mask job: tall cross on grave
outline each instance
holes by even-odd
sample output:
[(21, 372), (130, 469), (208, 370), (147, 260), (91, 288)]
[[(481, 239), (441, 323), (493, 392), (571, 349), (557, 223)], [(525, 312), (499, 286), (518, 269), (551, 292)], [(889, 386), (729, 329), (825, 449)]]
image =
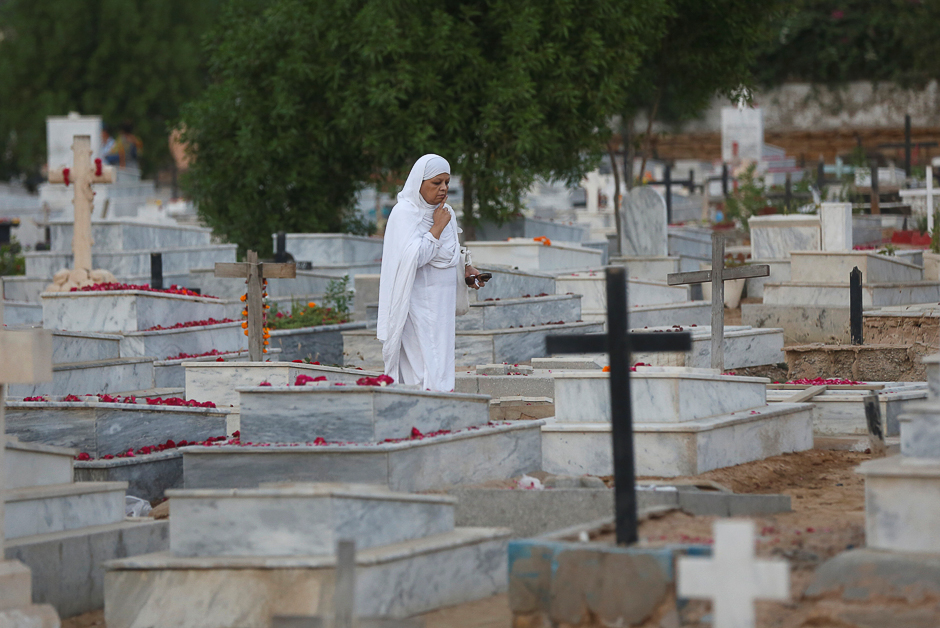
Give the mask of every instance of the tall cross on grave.
[(82, 287), (97, 283), (117, 281), (109, 271), (92, 269), (92, 247), (94, 243), (92, 237), (91, 222), (94, 194), (91, 184), (107, 184), (114, 183), (115, 177), (113, 167), (103, 166), (100, 159), (91, 160), (91, 138), (87, 135), (75, 135), (72, 141), (73, 166), (69, 168), (60, 168), (50, 171), (48, 177), (49, 183), (63, 183), (67, 186), (74, 185), (73, 201), (74, 219), (72, 244), (73, 258), (73, 268), (61, 270), (55, 274), (53, 283), (47, 287), (45, 291), (56, 292), (70, 291), (74, 287)]
[(626, 285), (626, 268), (609, 266), (606, 270), (607, 314), (608, 334), (570, 335), (555, 335), (547, 337), (547, 350), (548, 354), (571, 353), (608, 353), (610, 366), (611, 415), (615, 485), (615, 510), (617, 543), (632, 544), (637, 541), (637, 512), (635, 486), (635, 464), (630, 383), (631, 352), (635, 350), (646, 352), (678, 352), (691, 350), (691, 333), (629, 333)]
[(296, 278), (296, 266), (292, 263), (259, 263), (256, 251), (247, 251), (246, 262), (226, 263), (216, 262), (214, 276), (222, 278), (245, 278), (247, 285), (247, 296), (246, 300), (249, 359), (253, 362), (263, 361), (264, 345), (264, 338), (263, 323), (265, 306), (263, 301), (264, 297), (263, 283), (266, 279), (275, 278)]
[(752, 520), (717, 521), (714, 526), (714, 548), (711, 558), (686, 556), (678, 558), (677, 593), (680, 598), (707, 599), (712, 600), (713, 628), (753, 628), (755, 624), (754, 600), (761, 599), (788, 601), (790, 596), (790, 574), (788, 562), (780, 559), (755, 559), (755, 526)]
[(310, 616), (273, 616), (271, 624), (272, 628), (422, 628), (423, 622), (419, 619), (357, 618), (354, 611), (355, 603), (355, 560), (356, 550), (354, 541), (340, 540), (337, 544), (336, 564), (334, 580), (334, 610), (332, 615)]
[(711, 342), (711, 368), (724, 372), (723, 342), (724, 338), (724, 281), (769, 276), (771, 271), (769, 265), (754, 265), (729, 268), (724, 268), (725, 246), (725, 236), (713, 231), (712, 236), (712, 270), (667, 274), (667, 285), (684, 285), (706, 283), (712, 283)]
[[(52, 334), (50, 330), (36, 329), (9, 331), (3, 330), (3, 309), (0, 301), (0, 566), (4, 563), (3, 557), (4, 537), (4, 496), (7, 484), (5, 459), (6, 451), (5, 410), (6, 386), (12, 383), (35, 383), (52, 381)], [(31, 600), (26, 600), (25, 604), (29, 604)]]

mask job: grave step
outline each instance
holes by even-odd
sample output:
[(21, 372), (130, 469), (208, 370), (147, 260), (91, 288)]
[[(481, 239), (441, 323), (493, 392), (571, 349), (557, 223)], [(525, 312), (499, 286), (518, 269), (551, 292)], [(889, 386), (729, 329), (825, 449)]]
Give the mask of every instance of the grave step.
[[(775, 404), (770, 406), (697, 420), (674, 423), (634, 423), (636, 474), (640, 476), (669, 477), (696, 475), (712, 469), (727, 467), (786, 453), (811, 449), (813, 445), (811, 404)], [(546, 424), (542, 429), (543, 470), (552, 474), (608, 476), (613, 473), (610, 423), (554, 423)]]
[[(114, 334), (106, 334), (87, 332), (53, 331), (53, 364), (65, 364), (92, 361), (111, 360), (121, 358), (121, 336)], [(132, 357), (126, 355), (122, 357)]]
[[(174, 397), (185, 398), (185, 388), (171, 388), (154, 388), (131, 391), (122, 391), (118, 393), (114, 393), (114, 395), (124, 397), (133, 396), (139, 399), (152, 398), (158, 398), (165, 399)], [(197, 401), (206, 401), (201, 399)]]
[[(285, 238), (285, 250), (298, 262), (310, 262), (314, 265), (331, 264), (339, 262), (358, 263), (381, 261), (383, 245), (383, 239), (349, 234), (325, 233), (286, 233)], [(277, 234), (271, 234), (275, 250), (277, 245)]]
[(470, 299), (481, 301), (489, 298), (510, 299), (519, 298), (525, 295), (552, 294), (556, 292), (554, 276), (549, 273), (530, 270), (521, 270), (505, 266), (475, 262), (475, 267), (482, 272), (489, 272), (494, 276), (483, 289), (476, 291), (470, 290)]
[[(204, 245), (163, 249), (150, 248), (118, 251), (107, 251), (94, 248), (92, 252), (92, 268), (108, 270), (117, 276), (150, 276), (151, 252), (160, 252), (162, 256), (164, 275), (188, 273), (190, 268), (199, 268), (212, 267), (217, 262), (235, 262), (237, 245), (232, 244)], [(25, 252), (25, 275), (30, 278), (50, 278), (61, 269), (72, 267), (72, 254), (68, 252), (44, 251)]]
[[(569, 295), (563, 294), (494, 300), (482, 300), (471, 302), (469, 313), (455, 318), (457, 331), (507, 329), (513, 327), (548, 324), (558, 321), (571, 322), (577, 321), (581, 319), (580, 295)], [(367, 320), (374, 325), (377, 319), (378, 304), (369, 304), (367, 308)]]
[(375, 377), (382, 374), (381, 371), (368, 371), (290, 362), (204, 362), (187, 361), (183, 363), (185, 374), (185, 389), (186, 399), (194, 399), (200, 401), (211, 401), (222, 407), (231, 407), (238, 409), (240, 404), (238, 388), (255, 387), (265, 380), (274, 386), (286, 386), (295, 382), (300, 374), (312, 377), (326, 377), (326, 381), (353, 384), (362, 377)]
[(94, 526), (121, 523), (124, 519), (124, 509), (126, 482), (96, 482), (92, 483), (70, 483), (16, 488), (5, 491), (4, 532), (7, 539), (69, 531)]
[(64, 396), (70, 394), (78, 395), (112, 393), (118, 391), (144, 389), (154, 387), (153, 361), (149, 358), (119, 358), (82, 362), (53, 364), (53, 381), (30, 384), (13, 384), (9, 386), (9, 396), (18, 398), (42, 395)]
[(225, 353), (232, 353), (247, 349), (247, 341), (240, 320), (235, 322), (174, 329), (127, 332), (121, 337), (120, 348), (122, 357), (134, 357), (149, 356), (162, 361), (181, 354), (200, 354), (215, 350)]
[[(95, 219), (92, 223), (92, 236), (96, 250), (105, 251), (135, 250), (146, 249), (160, 250), (181, 247), (201, 247), (211, 244), (211, 229), (202, 227), (186, 226), (174, 224), (150, 224), (138, 222), (132, 219), (119, 219), (103, 220)], [(70, 253), (74, 227), (72, 221), (56, 220), (49, 222), (52, 251)]]
[(554, 380), (550, 373), (527, 375), (483, 376), (468, 371), (458, 373), (455, 382), (455, 392), (487, 395), (495, 399), (518, 396), (552, 398), (554, 397)]
[(5, 478), (6, 488), (15, 489), (35, 486), (58, 485), (69, 484), (73, 479), (73, 459), (77, 452), (72, 449), (34, 443), (22, 442), (12, 436), (8, 436), (4, 463), (6, 471)]
[(213, 318), (219, 320), (225, 318), (230, 306), (220, 299), (128, 290), (46, 293), (41, 296), (44, 326), (50, 329), (66, 329), (71, 331), (118, 332), (146, 331), (158, 326), (166, 328), (176, 324)]
[(627, 270), (627, 274), (630, 279), (636, 279), (663, 282), (668, 274), (681, 272), (681, 259), (677, 257), (664, 256), (652, 257), (622, 256), (621, 257), (611, 257), (610, 264), (625, 266)]
[[(848, 307), (850, 300), (850, 288), (848, 284), (803, 283), (791, 282), (782, 284), (770, 283), (765, 284), (763, 305), (782, 305), (792, 307), (803, 305), (817, 307)], [(862, 300), (864, 308), (934, 302), (940, 301), (940, 283), (931, 281), (908, 281), (910, 282), (877, 284), (867, 283), (862, 285)]]
[[(606, 311), (606, 292), (605, 275), (603, 271), (589, 271), (556, 276), (556, 293), (561, 294), (572, 293), (582, 295), (582, 308), (594, 311)], [(664, 282), (636, 279), (628, 279), (627, 284), (628, 303), (632, 306), (641, 306), (690, 302), (690, 286), (670, 286)]]
[(145, 403), (133, 404), (98, 402), (96, 398), (74, 402), (55, 401), (41, 402), (8, 401), (6, 416), (7, 432), (16, 436), (25, 442), (35, 442), (62, 447), (70, 447), (89, 454), (93, 458), (119, 454), (146, 446), (154, 446), (169, 440), (204, 441), (210, 437), (225, 436), (228, 409), (149, 405)]
[(507, 241), (483, 241), (467, 242), (466, 246), (472, 251), (474, 264), (506, 266), (526, 270), (547, 272), (552, 271), (594, 268), (601, 266), (603, 252), (599, 250), (580, 246), (554, 244), (548, 245), (529, 239), (511, 239)]
[(347, 386), (324, 382), (302, 386), (276, 386), (237, 388), (240, 398), (240, 429), (243, 442), (268, 443), (303, 443), (322, 438), (329, 442), (369, 443), (410, 437), (415, 429), (423, 433), (450, 430), (454, 431), (486, 424), (489, 419), (488, 400), (485, 396), (426, 391), (403, 386)]
[[(297, 591), (333, 590), (335, 558), (331, 556), (257, 557), (178, 557), (166, 552), (108, 562), (104, 603), (107, 625), (117, 628), (140, 625), (142, 621), (154, 628), (224, 628), (235, 625), (247, 628), (269, 628), (270, 613), (258, 613), (258, 609), (275, 608), (305, 616), (330, 615), (333, 611), (331, 596), (297, 595)], [(457, 528), (448, 533), (365, 550), (356, 554), (356, 587), (368, 594), (356, 595), (355, 613), (359, 616), (404, 618), (446, 606), (482, 599), (503, 592), (507, 588), (506, 549), (511, 530), (504, 528)], [(271, 586), (272, 579), (290, 578), (290, 586)], [(206, 604), (213, 604), (213, 613), (206, 615)]]
[[(697, 420), (764, 407), (767, 380), (762, 378), (722, 375), (712, 372), (671, 367), (639, 367), (631, 376), (631, 398), (634, 423), (665, 423), (676, 425), (686, 421)], [(567, 371), (553, 374), (555, 382), (555, 420), (559, 423), (601, 423), (610, 421), (610, 386), (609, 373), (597, 371)]]
[[(725, 326), (723, 343), (724, 357), (724, 368), (728, 370), (748, 367), (776, 364), (786, 361), (783, 351), (784, 341), (784, 329), (754, 329), (748, 326)], [(681, 366), (695, 368), (711, 368), (711, 326), (650, 327), (636, 328), (631, 320), (632, 332), (653, 332), (686, 331), (692, 333), (692, 348), (689, 352), (679, 353), (648, 353), (636, 352), (632, 356), (633, 363), (640, 362), (657, 366)]]
[[(330, 281), (335, 280), (334, 276), (319, 272), (297, 269), (295, 279), (268, 279), (268, 295), (273, 299), (284, 297), (295, 297), (303, 304), (315, 299), (306, 298), (312, 295), (323, 295), (326, 291)], [(188, 285), (200, 288), (204, 294), (209, 294), (225, 299), (238, 299), (245, 294), (245, 282), (236, 278), (225, 278), (215, 277), (213, 267), (193, 268), (189, 271), (190, 278)], [(290, 309), (289, 301), (286, 310)]]
[[(18, 325), (41, 326), (42, 318), (42, 312), (41, 305), (35, 302), (34, 298), (32, 303), (26, 295), (20, 295), (16, 294), (11, 290), (6, 290), (7, 282), (7, 278), (3, 278), (3, 293), (8, 296), (3, 300), (4, 324), (10, 326)], [(10, 300), (14, 295), (21, 300)]]
[(455, 498), (441, 495), (415, 495), (391, 492), (387, 488), (364, 485), (363, 484), (271, 484), (252, 489), (167, 490), (172, 506), (170, 525), (170, 551), (175, 556), (333, 556), (339, 539), (354, 538), (358, 551), (450, 532), (454, 529)]
[[(603, 323), (581, 322), (571, 322), (562, 324), (537, 325), (511, 329), (475, 330), (464, 330), (456, 332), (456, 351), (455, 362), (457, 367), (466, 367), (492, 363), (515, 363), (524, 362), (533, 358), (546, 356), (545, 337), (549, 335), (573, 333), (599, 333), (603, 331)], [(378, 370), (384, 369), (380, 342), (376, 339), (374, 328), (343, 332), (343, 351), (347, 365)]]
[(866, 461), (858, 467), (857, 472), (864, 476), (866, 496), (866, 546), (871, 549), (893, 552), (936, 553), (940, 550), (940, 522), (936, 517), (922, 516), (928, 512), (935, 512), (938, 507), (937, 483), (940, 478), (940, 462), (935, 458), (916, 458), (900, 455)]
[(349, 482), (387, 486), (392, 491), (415, 492), (462, 484), (471, 484), (514, 477), (541, 469), (541, 439), (539, 431), (545, 420), (495, 424), (448, 434), (398, 442), (369, 445), (315, 445), (190, 447), (183, 448), (185, 488), (253, 488), (267, 482)]
[(6, 555), (27, 565), (32, 573), (34, 598), (53, 605), (61, 617), (70, 617), (101, 609), (104, 603), (104, 564), (110, 560), (168, 549), (168, 521), (139, 518), (123, 520), (117, 523), (87, 527), (55, 533), (39, 534), (7, 540), (5, 544)]
[(851, 252), (796, 251), (791, 253), (791, 280), (796, 283), (831, 283), (848, 285), (850, 273), (857, 266), (862, 273), (864, 284), (885, 284), (909, 282), (919, 282), (924, 280), (922, 267), (900, 259), (870, 252), (859, 251)]
[[(818, 437), (833, 437), (846, 435), (867, 436), (868, 430), (863, 400), (871, 394), (877, 393), (882, 421), (882, 433), (889, 437), (898, 436), (901, 432), (899, 421), (903, 421), (903, 416), (915, 407), (914, 402), (926, 399), (928, 394), (926, 382), (864, 382), (870, 384), (884, 386), (879, 391), (849, 389), (827, 390), (807, 401), (814, 404), (813, 414), (814, 434)], [(767, 390), (767, 399), (769, 403), (785, 402), (799, 390)]]

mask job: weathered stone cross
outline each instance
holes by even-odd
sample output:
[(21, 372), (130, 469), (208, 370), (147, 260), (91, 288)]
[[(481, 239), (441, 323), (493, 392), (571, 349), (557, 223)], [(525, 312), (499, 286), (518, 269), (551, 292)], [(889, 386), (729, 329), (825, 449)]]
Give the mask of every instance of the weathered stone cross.
[(264, 297), (263, 284), (266, 279), (273, 278), (296, 278), (296, 265), (292, 263), (270, 263), (266, 264), (258, 262), (258, 257), (256, 251), (247, 251), (247, 262), (225, 263), (216, 262), (214, 276), (228, 278), (246, 278), (247, 288), (246, 306), (248, 319), (249, 360), (253, 362), (259, 362), (263, 360), (264, 347), (264, 336), (263, 325), (265, 305), (263, 301)]
[(72, 243), (73, 259), (73, 270), (63, 269), (55, 274), (53, 283), (46, 287), (47, 292), (68, 292), (74, 287), (81, 287), (98, 283), (116, 281), (114, 275), (105, 270), (92, 270), (92, 250), (93, 242), (91, 226), (94, 193), (91, 186), (95, 183), (113, 183), (115, 179), (113, 167), (103, 166), (100, 159), (96, 159), (94, 164), (91, 163), (91, 138), (86, 135), (76, 135), (73, 139), (73, 168), (60, 168), (49, 172), (48, 181), (52, 183), (74, 184), (73, 202), (74, 210), (74, 222)]
[(717, 521), (714, 525), (714, 548), (712, 557), (681, 557), (678, 562), (677, 593), (680, 598), (708, 599), (712, 601), (713, 628), (753, 628), (755, 621), (754, 599), (765, 599), (785, 601), (790, 597), (790, 575), (788, 562), (780, 559), (760, 560), (755, 558), (755, 526), (752, 520)]
[(609, 266), (606, 270), (607, 312), (608, 334), (554, 335), (547, 338), (547, 354), (568, 353), (608, 353), (610, 365), (611, 416), (615, 483), (615, 504), (616, 536), (618, 544), (634, 544), (637, 540), (637, 512), (635, 488), (635, 463), (630, 385), (631, 351), (635, 350), (646, 352), (677, 352), (691, 350), (691, 333), (629, 333), (626, 285), (626, 268)]
[[(58, 626), (58, 619), (53, 608), (46, 605), (33, 606), (31, 596), (31, 576), (28, 568), (17, 561), (3, 559), (4, 537), (4, 498), (7, 484), (5, 410), (6, 385), (12, 383), (35, 383), (52, 380), (52, 335), (49, 330), (32, 329), (19, 331), (0, 331), (0, 581), (6, 589), (0, 596), (0, 625), (53, 625), (42, 621), (54, 616), (54, 623)], [(2, 303), (0, 301), (0, 329), (3, 321)]]
[(724, 267), (725, 247), (725, 239), (723, 235), (713, 231), (712, 236), (712, 270), (667, 274), (667, 285), (682, 285), (708, 283), (712, 283), (711, 342), (711, 368), (724, 372), (723, 340), (724, 336), (724, 281), (739, 279), (770, 276), (770, 265), (753, 265), (727, 269)]

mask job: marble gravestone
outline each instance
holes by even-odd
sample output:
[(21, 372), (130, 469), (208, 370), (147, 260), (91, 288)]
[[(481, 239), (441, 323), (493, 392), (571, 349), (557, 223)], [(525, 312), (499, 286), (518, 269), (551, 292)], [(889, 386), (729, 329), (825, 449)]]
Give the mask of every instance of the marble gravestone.
[(656, 257), (668, 256), (667, 216), (665, 200), (658, 192), (647, 186), (640, 186), (625, 194), (622, 212), (622, 231), (621, 254), (625, 256)]
[(852, 207), (851, 203), (822, 203), (819, 212), (822, 246), (822, 251), (853, 251), (853, 228)]
[(74, 111), (67, 116), (50, 116), (46, 118), (47, 140), (47, 164), (50, 171), (59, 168), (73, 168), (73, 152), (72, 147), (74, 135), (86, 135), (90, 137), (90, 147), (95, 157), (101, 157), (102, 120), (100, 116), (82, 116)]

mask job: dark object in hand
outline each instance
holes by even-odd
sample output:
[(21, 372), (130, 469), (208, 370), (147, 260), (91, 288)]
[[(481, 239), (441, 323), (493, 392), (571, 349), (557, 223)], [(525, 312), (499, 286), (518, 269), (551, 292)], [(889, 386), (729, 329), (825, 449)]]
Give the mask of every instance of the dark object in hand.
[(492, 273), (485, 272), (478, 275), (472, 275), (465, 278), (467, 285), (473, 287), (477, 279), (483, 284), (491, 279), (492, 279)]

